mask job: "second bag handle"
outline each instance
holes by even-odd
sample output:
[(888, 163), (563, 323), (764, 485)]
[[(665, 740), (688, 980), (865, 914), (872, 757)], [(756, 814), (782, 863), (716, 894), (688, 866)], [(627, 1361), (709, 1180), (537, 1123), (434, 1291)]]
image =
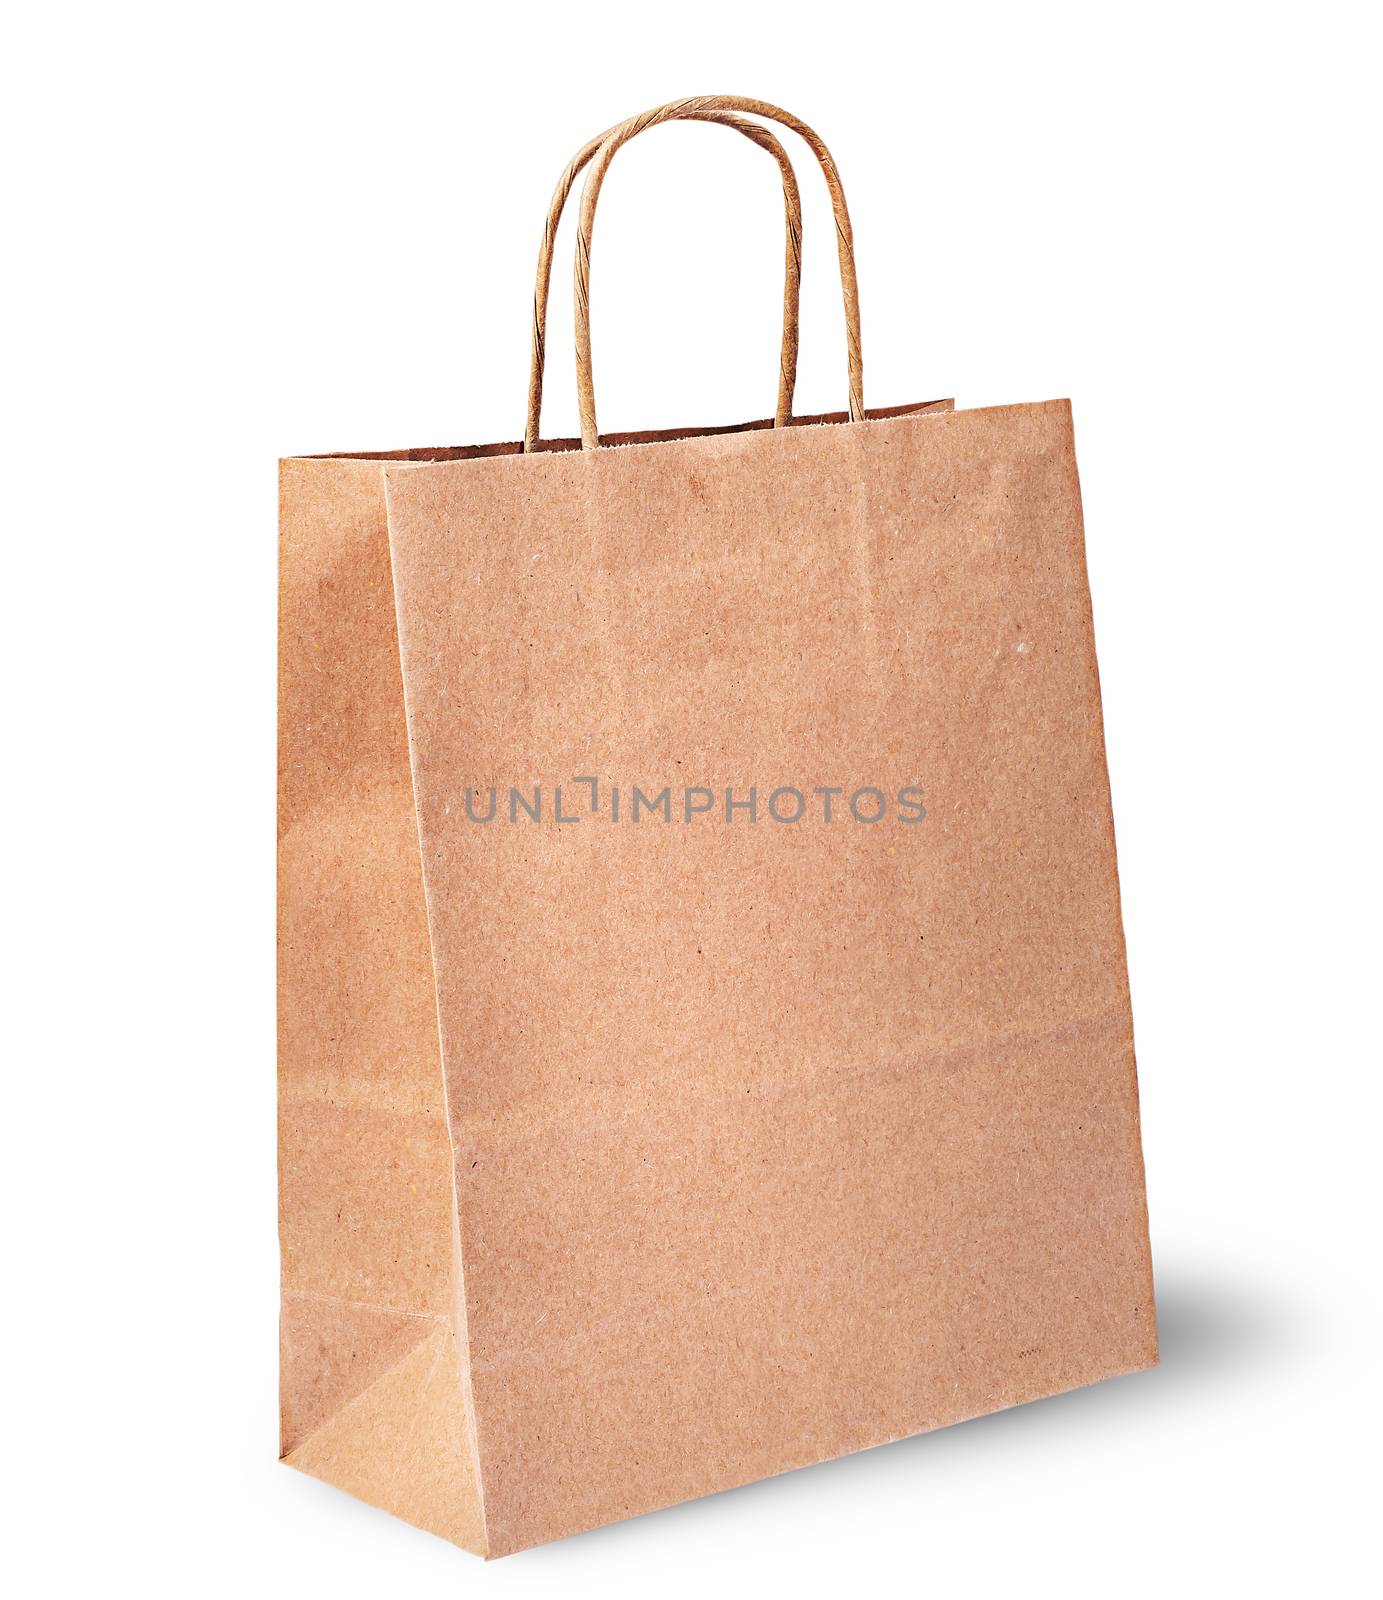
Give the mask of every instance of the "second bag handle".
[(698, 117), (710, 112), (746, 113), (781, 123), (804, 139), (822, 167), (834, 212), (846, 324), (850, 421), (861, 421), (864, 416), (862, 362), (858, 292), (851, 226), (840, 176), (828, 149), (813, 129), (785, 110), (762, 101), (738, 96), (704, 96), (671, 102), (627, 120), (610, 131), (593, 155), (583, 190), (577, 240), (574, 289), (575, 302), (577, 383), (583, 450), (597, 449), (599, 441), (592, 373), (589, 307), (590, 253), (597, 199), (609, 165), (621, 145), (647, 128), (661, 122)]
[[(719, 123), (739, 132), (772, 154), (781, 171), (785, 214), (785, 270), (779, 391), (774, 426), (786, 426), (791, 417), (798, 352), (802, 227), (800, 194), (794, 169), (781, 143), (768, 128), (725, 110), (686, 111), (682, 119)], [(523, 448), (528, 453), (538, 448), (545, 367), (545, 333), (555, 239), (562, 214), (576, 178), (618, 128), (619, 124), (586, 143), (563, 172), (550, 203), (539, 256), (535, 286), (529, 389)]]

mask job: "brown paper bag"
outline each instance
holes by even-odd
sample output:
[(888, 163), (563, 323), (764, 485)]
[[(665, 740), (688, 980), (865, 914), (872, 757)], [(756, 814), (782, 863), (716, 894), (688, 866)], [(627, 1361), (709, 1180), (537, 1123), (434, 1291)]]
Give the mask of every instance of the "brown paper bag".
[[(1156, 1350), (1129, 1004), (1070, 412), (1066, 401), (955, 413), (947, 403), (865, 413), (850, 225), (832, 161), (813, 132), (775, 107), (718, 96), (660, 108), (589, 145), (559, 184), (541, 256), (528, 436), (518, 444), (288, 460), (282, 464), (281, 889), (282, 1452), (289, 1463), (489, 1556), (1152, 1364)], [(591, 378), (587, 289), (595, 198), (618, 145), (654, 121), (746, 112), (795, 128), (822, 162), (835, 206), (849, 336), (850, 417), (789, 418), (796, 349), (796, 187), (776, 139), (755, 131), (783, 168), (789, 260), (778, 424), (599, 440)], [(576, 302), (583, 441), (537, 440), (548, 266), (560, 202), (585, 161)]]

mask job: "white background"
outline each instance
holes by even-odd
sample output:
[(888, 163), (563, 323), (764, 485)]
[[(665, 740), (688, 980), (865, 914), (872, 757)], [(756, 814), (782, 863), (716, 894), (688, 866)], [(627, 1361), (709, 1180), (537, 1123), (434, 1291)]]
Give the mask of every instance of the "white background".
[[(45, 5), (6, 23), (8, 522), (5, 643), (12, 738), (6, 1136), (8, 1517), (21, 1594), (432, 1596), (481, 1595), (1362, 1593), (1372, 1556), (1377, 1375), (1379, 454), (1376, 58), (1362, 5), (793, 5), (287, 4)], [(486, 1565), (276, 1464), (271, 863), (275, 460), (281, 454), (513, 438), (522, 422), (533, 261), (549, 192), (570, 152), (606, 124), (671, 97), (720, 91), (769, 98), (818, 126), (841, 164), (858, 238), (869, 404), (954, 396), (965, 406), (1070, 396), (1075, 406), (1138, 1038), (1164, 1365), (1160, 1369)], [(773, 163), (720, 128), (657, 129), (620, 154), (604, 192), (593, 279), (597, 384), (607, 430), (737, 421), (772, 410), (781, 268), (780, 205)], [(807, 211), (800, 410), (844, 404), (843, 344), (828, 215), (815, 169), (796, 145)], [(558, 249), (547, 433), (573, 430), (568, 226)]]

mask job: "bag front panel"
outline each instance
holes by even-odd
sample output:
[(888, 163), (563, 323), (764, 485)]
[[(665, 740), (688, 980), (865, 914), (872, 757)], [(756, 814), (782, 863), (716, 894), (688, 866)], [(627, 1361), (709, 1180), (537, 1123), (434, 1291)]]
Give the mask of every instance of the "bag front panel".
[(1130, 1020), (1069, 408), (1057, 403), (570, 453), (385, 468), (405, 689), (451, 1118), (478, 1447), (492, 1554), (1148, 1364), (1155, 1352)]

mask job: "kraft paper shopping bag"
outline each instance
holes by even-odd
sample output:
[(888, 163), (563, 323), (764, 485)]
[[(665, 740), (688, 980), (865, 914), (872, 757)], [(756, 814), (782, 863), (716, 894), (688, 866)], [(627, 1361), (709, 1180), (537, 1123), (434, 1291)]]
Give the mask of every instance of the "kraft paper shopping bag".
[[(811, 129), (763, 103), (718, 96), (666, 106), (611, 130), (564, 173), (544, 237), (525, 443), (284, 461), (282, 469), (281, 964), (283, 1447), (288, 1462), (490, 1556), (1150, 1364), (1156, 1349), (1129, 1002), (1070, 410), (1064, 400), (957, 413), (943, 403), (866, 413), (851, 230), (834, 162)], [(622, 142), (658, 121), (748, 114), (800, 132), (828, 175), (847, 318), (848, 411), (836, 418), (792, 419), (799, 216), (784, 156), (788, 277), (777, 424), (602, 440), (596, 418), (588, 309), (596, 199)], [(538, 439), (547, 276), (560, 201), (587, 164), (575, 269), (581, 442)]]

